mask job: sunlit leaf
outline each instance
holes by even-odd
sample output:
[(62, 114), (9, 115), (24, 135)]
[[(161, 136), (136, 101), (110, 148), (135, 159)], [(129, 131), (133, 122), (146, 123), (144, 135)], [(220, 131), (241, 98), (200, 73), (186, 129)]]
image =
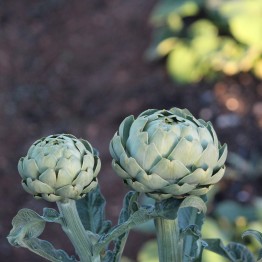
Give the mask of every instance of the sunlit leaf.
[(198, 55), (193, 49), (189, 47), (184, 44), (178, 44), (174, 50), (169, 54), (167, 62), (167, 67), (168, 71), (174, 80), (183, 83), (197, 82), (201, 79), (204, 73), (199, 63), (199, 59)]

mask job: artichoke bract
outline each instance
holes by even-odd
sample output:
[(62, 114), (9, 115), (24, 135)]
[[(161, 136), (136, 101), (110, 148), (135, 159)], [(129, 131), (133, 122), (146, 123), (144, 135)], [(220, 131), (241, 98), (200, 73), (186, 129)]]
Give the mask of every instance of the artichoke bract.
[(125, 118), (110, 143), (110, 152), (113, 158), (112, 165), (116, 173), (135, 191), (145, 193), (149, 196), (159, 201), (173, 197), (176, 198), (182, 198), (188, 195), (196, 195), (198, 196), (206, 194), (214, 184), (218, 182), (223, 176), (225, 171), (225, 162), (227, 154), (227, 144), (221, 145), (213, 128), (211, 123), (200, 119), (196, 119), (187, 109), (172, 108), (169, 110), (163, 110), (149, 109), (140, 114), (136, 119), (132, 116)]
[(62, 201), (66, 199), (72, 199), (76, 200), (82, 198), (90, 191), (97, 186), (97, 175), (101, 166), (97, 151), (92, 147), (90, 143), (82, 139), (78, 139), (72, 135), (63, 134), (59, 135), (52, 135), (36, 141), (29, 149), (27, 155), (19, 160), (18, 166), (18, 170), (22, 178), (22, 185), (25, 190), (36, 198), (42, 198), (51, 202), (58, 201)]

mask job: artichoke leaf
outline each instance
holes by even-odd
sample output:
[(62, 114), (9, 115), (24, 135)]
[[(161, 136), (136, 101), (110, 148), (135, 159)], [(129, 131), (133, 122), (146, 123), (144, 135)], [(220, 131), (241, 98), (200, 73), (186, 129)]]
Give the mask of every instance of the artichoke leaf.
[(199, 141), (195, 140), (194, 140), (191, 142), (184, 138), (182, 138), (173, 150), (168, 157), (168, 159), (174, 160), (172, 159), (179, 160), (184, 166), (188, 166), (191, 165), (196, 161), (200, 158), (199, 157), (203, 151), (203, 149)]
[(179, 182), (180, 183), (195, 184), (204, 184), (208, 178), (212, 175), (212, 168), (208, 168), (206, 171), (201, 168), (197, 168), (197, 169), (193, 171), (193, 172), (186, 176), (182, 178)]
[(209, 143), (213, 143), (214, 141), (213, 142), (213, 137), (210, 132), (206, 127), (201, 126), (197, 128), (199, 136), (200, 142), (204, 150), (206, 148)]
[(54, 194), (41, 194), (41, 197), (37, 195), (33, 196), (37, 199), (41, 199), (42, 198), (46, 200), (46, 201), (55, 202), (62, 200), (62, 197), (60, 196), (58, 196)]
[[(125, 150), (121, 142), (121, 140), (120, 136), (116, 136), (118, 135), (114, 136), (111, 142), (111, 149), (114, 155), (119, 156), (124, 153), (125, 153)], [(119, 158), (115, 158), (118, 160), (119, 160)]]
[(225, 166), (223, 166), (218, 172), (214, 174), (210, 177), (203, 182), (205, 183), (200, 183), (200, 185), (206, 185), (215, 184), (220, 181), (223, 176), (225, 172)]
[[(83, 188), (82, 195), (83, 196), (85, 196), (85, 194), (91, 192), (93, 189), (97, 187), (98, 183), (98, 182), (97, 180), (93, 180), (88, 186)], [(79, 197), (78, 198), (79, 200)]]
[(115, 134), (110, 142), (109, 147), (109, 151), (111, 155), (113, 158), (114, 159), (120, 160), (119, 159), (117, 155), (114, 150), (113, 145), (113, 141), (115, 137), (119, 137), (118, 136), (116, 132)]
[(21, 173), (23, 178), (30, 177), (33, 179), (34, 179), (38, 176), (39, 172), (37, 165), (34, 159), (28, 159), (28, 157), (26, 157), (21, 160), (18, 162), (21, 162), (21, 165), (17, 166), (20, 168), (18, 169), (22, 169), (22, 171)]
[(183, 126), (181, 134), (182, 140), (184, 137), (187, 141), (198, 140), (199, 140), (199, 135), (197, 129), (191, 125), (187, 126)]
[(36, 192), (41, 194), (42, 193), (48, 193), (46, 194), (54, 193), (54, 189), (52, 188), (48, 185), (44, 183), (39, 180), (33, 180), (30, 178), (29, 177), (26, 181), (26, 183), (28, 187), (32, 192)]
[(158, 175), (153, 173), (149, 175), (144, 172), (139, 172), (137, 176), (136, 175), (136, 180), (141, 183), (145, 185), (152, 190), (155, 190), (160, 189), (170, 184), (169, 183), (169, 182), (165, 180)]
[(173, 148), (169, 146), (172, 145), (176, 144), (178, 139), (177, 135), (173, 132), (168, 130), (166, 131), (165, 131), (161, 129), (156, 129), (156, 130), (150, 138), (149, 136), (149, 143), (151, 143), (155, 145), (158, 151), (161, 156), (165, 157), (169, 154), (172, 149)]
[(80, 172), (77, 176), (76, 178), (72, 183), (73, 186), (79, 186), (83, 188), (84, 187), (90, 184), (94, 178), (93, 175), (93, 171), (90, 169), (87, 170), (89, 171), (80, 171)]
[(143, 192), (145, 193), (150, 192), (153, 190), (151, 189), (145, 185), (137, 181), (133, 181), (132, 179), (127, 179), (125, 180), (128, 185), (136, 191), (139, 192), (143, 193)]
[(123, 153), (120, 157), (120, 164), (131, 177), (135, 178), (139, 172), (145, 172), (140, 166), (135, 159), (131, 157), (127, 157), (126, 153), (124, 151)]
[(71, 185), (67, 185), (65, 186), (60, 188), (56, 190), (56, 194), (61, 196), (65, 198), (73, 198), (73, 199), (77, 197), (79, 195), (80, 191), (77, 187)]
[(126, 117), (122, 123), (120, 124), (119, 131), (119, 135), (121, 139), (122, 145), (123, 143), (124, 147), (127, 141), (127, 139), (130, 133), (130, 129), (132, 124), (133, 124), (134, 120), (134, 116), (132, 115), (127, 117)]
[(92, 168), (94, 167), (95, 163), (94, 157), (88, 152), (88, 153), (83, 156), (83, 158), (81, 170), (87, 170), (89, 168), (93, 169)]
[(213, 168), (216, 166), (218, 159), (219, 155), (219, 151), (218, 150), (214, 145), (210, 143), (202, 153), (199, 159), (195, 162), (195, 166), (198, 167), (206, 168), (209, 167)]
[(60, 169), (58, 172), (56, 180), (55, 188), (60, 188), (69, 184), (71, 184), (72, 180), (73, 180), (69, 173), (64, 169)]
[(190, 192), (191, 195), (197, 196), (201, 196), (206, 194), (206, 193), (214, 186), (210, 185), (209, 186), (198, 188), (195, 189)]
[(138, 161), (141, 166), (145, 155), (145, 150), (148, 145), (148, 134), (144, 132), (141, 133), (129, 135), (131, 136), (128, 138), (126, 146), (127, 152)]
[(218, 147), (219, 143), (216, 133), (211, 122), (210, 121), (206, 123), (206, 128), (209, 130), (211, 135), (212, 135), (214, 143), (215, 146)]
[(149, 120), (145, 117), (139, 117), (141, 118), (137, 118), (136, 121), (135, 119), (130, 129), (130, 135), (132, 134), (136, 134), (134, 135), (138, 134), (143, 131), (144, 128), (148, 121)]
[(215, 170), (219, 168), (225, 164), (223, 163), (225, 163), (228, 151), (227, 150), (227, 144), (224, 144), (219, 150), (219, 158), (215, 168)]
[(94, 171), (93, 176), (96, 177), (97, 177), (98, 174), (101, 168), (101, 162), (98, 156), (94, 156), (95, 160), (95, 165), (93, 169), (94, 169)]
[(52, 166), (55, 166), (57, 161), (57, 159), (53, 156), (55, 155), (46, 155), (46, 157), (44, 151), (42, 154), (42, 152), (35, 157), (36, 164), (39, 170), (39, 173), (42, 173), (47, 169)]
[(44, 183), (51, 186), (51, 187), (55, 187), (56, 183), (56, 174), (54, 170), (54, 169), (49, 168), (43, 172), (39, 177), (39, 180)]
[(253, 256), (249, 250), (243, 245), (238, 243), (231, 242), (227, 245), (225, 247), (220, 239), (204, 239), (204, 240), (207, 244), (205, 248), (205, 249), (209, 250), (226, 258), (232, 261), (251, 262), (255, 262), (255, 260)]
[(155, 145), (156, 144), (148, 144), (150, 145), (146, 146), (144, 154), (144, 158), (140, 161), (142, 162), (141, 165), (146, 172), (153, 166), (161, 160), (161, 156), (160, 156), (158, 151)]
[(164, 187), (161, 191), (168, 194), (172, 194), (174, 196), (178, 196), (186, 194), (191, 191), (195, 188), (196, 188), (196, 185), (192, 185), (185, 183), (182, 185), (174, 184)]
[(114, 170), (121, 178), (126, 179), (130, 178), (131, 175), (126, 172), (114, 159), (112, 162), (112, 167)]
[(162, 158), (156, 165), (151, 168), (149, 172), (152, 173), (158, 174), (160, 176), (165, 180), (172, 182), (173, 182), (186, 175), (190, 173), (190, 171), (178, 160), (174, 160), (170, 161), (169, 159)]

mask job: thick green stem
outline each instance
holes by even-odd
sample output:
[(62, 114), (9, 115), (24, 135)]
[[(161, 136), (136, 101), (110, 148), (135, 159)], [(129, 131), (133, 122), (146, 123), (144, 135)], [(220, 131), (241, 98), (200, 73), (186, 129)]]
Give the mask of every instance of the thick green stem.
[(179, 231), (178, 229), (176, 220), (170, 220), (162, 218), (157, 218), (153, 221), (155, 221), (157, 240), (158, 244), (159, 260), (161, 262), (181, 262), (182, 260), (182, 247), (181, 242), (179, 236)]
[(86, 233), (78, 214), (75, 201), (73, 200), (68, 200), (64, 202), (57, 202), (57, 205), (62, 216), (63, 222), (62, 227), (64, 231), (67, 235), (72, 243), (75, 249), (75, 250), (79, 257), (81, 262), (99, 262), (100, 260), (100, 256), (93, 256), (92, 252), (92, 245), (91, 241)]

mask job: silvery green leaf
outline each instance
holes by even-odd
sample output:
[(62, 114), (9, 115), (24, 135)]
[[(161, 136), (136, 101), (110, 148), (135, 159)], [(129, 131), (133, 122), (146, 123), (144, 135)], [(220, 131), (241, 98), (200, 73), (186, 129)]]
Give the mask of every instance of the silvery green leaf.
[(204, 219), (204, 215), (206, 211), (207, 208), (205, 203), (202, 199), (202, 198), (195, 196), (188, 196), (182, 202), (178, 211), (178, 224), (181, 231), (185, 231), (188, 227), (192, 226), (196, 226), (200, 232)]
[[(131, 192), (128, 192), (124, 199), (123, 203), (123, 207), (120, 214), (118, 224), (121, 224), (125, 222), (129, 219), (130, 215), (138, 210), (138, 206), (137, 201), (139, 194), (133, 191), (129, 191)], [(114, 248), (110, 261), (113, 262), (117, 262), (121, 260), (121, 256), (124, 249), (129, 232), (129, 230), (126, 231), (126, 232), (118, 237), (114, 244)]]
[(178, 211), (178, 226), (184, 240), (184, 244), (183, 261), (185, 262), (196, 261), (200, 261), (202, 255), (203, 247), (201, 239), (201, 228), (203, 224), (205, 216), (206, 209), (206, 205), (203, 199), (199, 197), (195, 196), (188, 196), (182, 202)]
[(47, 222), (53, 222), (61, 224), (62, 223), (61, 221), (61, 217), (58, 211), (54, 209), (50, 208), (44, 208), (43, 210), (43, 214), (42, 218)]
[(113, 228), (111, 230), (109, 233), (101, 237), (100, 241), (97, 244), (94, 249), (97, 254), (102, 252), (108, 245), (112, 241), (114, 241), (114, 250), (112, 251), (108, 250), (105, 257), (103, 261), (112, 262), (118, 262), (120, 261), (124, 246), (130, 230), (134, 227), (140, 224), (144, 223), (157, 216), (157, 212), (151, 207), (139, 207), (137, 201), (139, 193), (132, 191), (126, 194), (124, 201), (123, 208), (119, 217), (119, 224)]
[(12, 223), (13, 228), (11, 229), (10, 233), (7, 238), (8, 238), (8, 240), (11, 245), (19, 247), (19, 246), (23, 246), (23, 240), (37, 237), (42, 233), (45, 227), (45, 220), (38, 214), (32, 210), (28, 209), (22, 209), (18, 211), (17, 215), (13, 218)]
[(237, 243), (232, 242), (230, 243), (226, 246), (224, 246), (220, 239), (204, 239), (204, 240), (207, 244), (208, 245), (204, 248), (208, 250), (209, 250), (226, 258), (233, 262), (255, 262), (255, 260), (252, 254), (244, 245)]
[(55, 215), (55, 211), (44, 211), (44, 215), (43, 217), (38, 214), (32, 210), (28, 209), (21, 209), (14, 218), (12, 222), (13, 227), (9, 234), (7, 238), (10, 244), (17, 247), (22, 247), (27, 248), (31, 251), (51, 261), (56, 262), (63, 261), (67, 262), (72, 261), (77, 261), (72, 256), (71, 258), (62, 250), (56, 250), (49, 242), (36, 238), (44, 231), (46, 221), (51, 222), (50, 217), (46, 214), (51, 212)]
[(118, 224), (120, 224), (128, 220), (131, 214), (135, 212), (139, 209), (137, 201), (138, 199), (139, 193), (138, 193), (134, 191), (131, 191), (126, 194), (126, 195), (123, 202), (123, 207), (120, 214)]
[(205, 195), (200, 197), (196, 196), (189, 196), (184, 199), (180, 206), (180, 208), (192, 207), (198, 209), (198, 211), (203, 213), (205, 214), (207, 210), (206, 204), (204, 203), (208, 200), (207, 199)]
[(56, 262), (76, 262), (77, 260), (74, 256), (70, 257), (68, 255), (66, 252), (60, 249), (55, 249), (52, 244), (47, 241), (36, 238), (31, 238), (29, 239), (25, 239), (24, 242), (24, 247), (26, 247), (31, 251), (51, 261)]
[(201, 233), (197, 225), (190, 225), (182, 232), (181, 236), (183, 239), (184, 244), (183, 249), (183, 262), (190, 262), (192, 261), (197, 262), (201, 262), (202, 253), (205, 245), (203, 241), (201, 239)]
[(107, 220), (105, 220), (105, 205), (106, 203), (104, 198), (100, 191), (99, 187), (97, 186), (94, 190), (88, 193), (85, 198), (76, 201), (77, 210), (84, 227), (87, 230), (97, 234), (102, 234), (107, 233), (111, 226), (111, 222)]

